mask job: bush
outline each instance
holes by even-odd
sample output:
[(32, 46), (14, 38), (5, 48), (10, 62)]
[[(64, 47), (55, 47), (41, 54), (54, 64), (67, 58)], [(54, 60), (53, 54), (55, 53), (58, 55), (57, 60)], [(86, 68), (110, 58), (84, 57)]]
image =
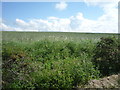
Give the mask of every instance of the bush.
[[(71, 42), (64, 42), (64, 43), (60, 41), (53, 42), (47, 41), (41, 41), (28, 45), (21, 43), (10, 42), (8, 43), (3, 43), (3, 54), (2, 52), (3, 60), (3, 83), (3, 88), (27, 88), (25, 89), (32, 88), (58, 88), (56, 89), (65, 88), (73, 88), (79, 84), (84, 85), (88, 80), (99, 77), (99, 71), (93, 68), (95, 67), (92, 63), (90, 59), (91, 59), (90, 53), (92, 51), (91, 47), (87, 46), (89, 44), (83, 44)], [(78, 53), (79, 51), (79, 55)]]
[[(89, 55), (91, 57), (92, 52), (93, 48), (92, 44), (94, 44), (89, 42), (89, 41), (77, 43), (73, 42), (67, 42), (57, 41), (53, 42), (45, 40), (47, 41), (44, 41), (44, 40), (42, 41), (33, 43), (33, 45), (31, 45), (31, 47), (27, 49), (28, 54), (29, 53), (28, 55), (34, 60), (40, 61), (44, 63), (47, 61), (52, 59), (53, 60), (65, 59), (69, 58), (73, 58), (82, 57), (83, 54)], [(90, 43), (85, 43), (88, 42)]]
[(101, 39), (97, 44), (95, 48), (94, 53), (93, 61), (95, 64), (96, 65), (100, 68), (99, 69), (103, 76), (105, 75), (109, 75), (111, 74), (120, 72), (120, 48), (119, 48), (120, 46), (119, 39), (114, 37), (107, 37), (105, 38), (101, 38)]
[[(10, 87), (15, 88), (17, 87), (22, 88), (31, 88), (29, 87), (36, 88), (55, 88), (59, 89), (62, 88), (67, 89), (67, 88), (71, 89), (69, 88), (74, 88), (78, 85), (81, 84), (79, 85), (83, 85), (88, 82), (87, 81), (91, 79), (98, 78), (99, 76), (99, 71), (94, 69), (94, 65), (91, 62), (84, 59), (85, 60), (75, 59), (68, 59), (64, 60), (60, 60), (56, 61), (52, 60), (45, 63), (46, 64), (41, 64), (39, 63), (41, 62), (32, 63), (31, 66), (34, 70), (34, 72), (31, 72), (28, 76), (32, 78), (26, 78), (26, 76), (23, 77), (26, 79), (22, 80), (20, 79), (16, 80), (12, 83), (11, 83)], [(36, 66), (36, 63), (40, 64)]]
[(6, 43), (8, 42), (3, 42), (2, 53), (2, 75), (3, 73), (2, 77), (3, 85), (2, 83), (3, 88), (11, 86), (11, 83), (13, 83), (18, 80), (19, 82), (19, 79), (24, 80), (24, 77), (27, 76), (32, 69), (32, 68), (29, 67), (30, 62), (29, 58), (25, 52), (25, 50), (24, 45), (22, 45), (18, 43), (12, 42), (10, 42)]

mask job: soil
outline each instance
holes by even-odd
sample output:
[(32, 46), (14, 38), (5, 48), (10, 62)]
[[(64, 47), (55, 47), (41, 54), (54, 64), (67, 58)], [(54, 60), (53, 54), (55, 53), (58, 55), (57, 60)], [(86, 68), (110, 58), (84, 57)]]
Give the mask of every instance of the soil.
[[(84, 88), (118, 88), (118, 90), (120, 90), (120, 74), (116, 75), (113, 75), (99, 79), (100, 80), (90, 80), (87, 85), (84, 86)], [(78, 89), (76, 90), (79, 90), (79, 86)], [(119, 79), (119, 83), (118, 81)]]

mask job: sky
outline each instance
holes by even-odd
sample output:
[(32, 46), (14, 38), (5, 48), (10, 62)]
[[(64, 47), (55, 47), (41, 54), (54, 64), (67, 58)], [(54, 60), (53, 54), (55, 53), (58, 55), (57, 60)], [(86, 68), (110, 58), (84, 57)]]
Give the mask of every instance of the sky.
[(118, 2), (114, 1), (115, 2), (90, 2), (87, 0), (86, 0), (82, 2), (63, 2), (65, 1), (57, 2), (2, 2), (2, 17), (0, 19), (1, 24), (0, 25), (3, 31), (42, 31), (46, 32), (50, 31), (57, 32), (81, 32), (100, 33), (118, 33)]

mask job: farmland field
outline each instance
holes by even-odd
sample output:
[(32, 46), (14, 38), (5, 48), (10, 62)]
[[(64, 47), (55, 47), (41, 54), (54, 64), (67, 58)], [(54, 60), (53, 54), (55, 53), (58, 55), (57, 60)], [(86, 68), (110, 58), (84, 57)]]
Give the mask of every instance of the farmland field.
[[(64, 88), (74, 88), (78, 86), (84, 87), (84, 86), (89, 80), (94, 79), (98, 79), (101, 77), (108, 76), (106, 75), (116, 74), (120, 72), (119, 67), (120, 69), (120, 62), (119, 58), (120, 52), (118, 47), (120, 46), (120, 45), (117, 34), (110, 34), (86, 33), (54, 32), (11, 32), (3, 31), (2, 34), (2, 46), (3, 68), (3, 79), (2, 84), (3, 82), (3, 88), (55, 88), (59, 89)], [(107, 71), (104, 70), (106, 69)]]
[(32, 42), (40, 40), (44, 40), (45, 39), (55, 41), (59, 41), (63, 40), (64, 42), (64, 40), (68, 41), (72, 41), (79, 42), (82, 38), (82, 40), (84, 39), (89, 40), (87, 39), (92, 40), (98, 40), (102, 37), (114, 36), (118, 37), (118, 35), (116, 34), (108, 34), (92, 33), (76, 33), (72, 32), (74, 33), (70, 32), (4, 32), (6, 31), (2, 32), (3, 40), (4, 41), (12, 41), (27, 42)]

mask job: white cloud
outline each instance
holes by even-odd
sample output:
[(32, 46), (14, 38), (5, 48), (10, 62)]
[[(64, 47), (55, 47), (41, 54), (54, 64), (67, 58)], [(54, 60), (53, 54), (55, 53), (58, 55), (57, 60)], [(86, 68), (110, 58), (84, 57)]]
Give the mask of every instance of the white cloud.
[(0, 26), (0, 28), (1, 26), (3, 31), (7, 30), (7, 31), (11, 30), (12, 32), (13, 28), (9, 26), (8, 26), (3, 23), (1, 23)]
[(55, 5), (56, 9), (61, 10), (65, 10), (67, 8), (67, 4), (65, 2), (61, 2), (57, 4), (56, 3), (56, 7)]
[(16, 19), (16, 23), (21, 26), (27, 26), (28, 25), (25, 21), (18, 19)]
[[(73, 16), (66, 18), (51, 17), (48, 17), (46, 20), (42, 19), (33, 19), (27, 22), (24, 22), (26, 21), (20, 19), (16, 19), (16, 22), (17, 28), (8, 26), (3, 23), (2, 24), (2, 28), (3, 30), (7, 30), (24, 31), (55, 31), (72, 32), (86, 32), (103, 33), (118, 33), (118, 15), (117, 2), (110, 2), (112, 3), (108, 2), (110, 3), (105, 3), (101, 4), (97, 3), (95, 4), (98, 5), (103, 9), (104, 12), (105, 13), (96, 20), (93, 20), (85, 18), (83, 14), (84, 13), (79, 12), (74, 16)], [(91, 5), (90, 3), (89, 5)]]

